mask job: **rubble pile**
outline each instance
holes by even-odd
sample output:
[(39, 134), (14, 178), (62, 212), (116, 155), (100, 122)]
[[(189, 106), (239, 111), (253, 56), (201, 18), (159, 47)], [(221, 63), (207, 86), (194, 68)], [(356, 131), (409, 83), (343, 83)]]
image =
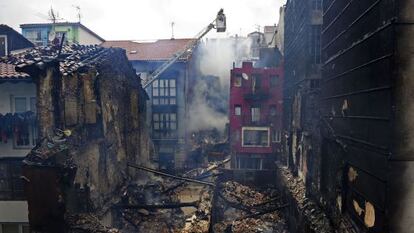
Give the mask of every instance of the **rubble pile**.
[[(124, 222), (127, 227), (123, 230), (153, 233), (165, 232), (190, 233), (204, 233), (209, 232), (211, 217), (213, 193), (213, 189), (211, 185), (207, 186), (203, 186), (200, 192), (198, 201), (189, 203), (185, 203), (181, 202), (178, 193), (187, 188), (190, 183), (185, 181), (174, 179), (149, 176), (148, 181), (144, 184), (131, 184), (124, 188), (123, 192), (122, 203), (120, 203), (120, 209)], [(211, 163), (207, 168), (199, 168), (191, 170), (185, 173), (182, 177), (198, 180), (203, 180), (207, 179), (211, 182), (215, 180), (213, 175), (218, 173), (218, 167), (231, 160), (228, 159), (217, 163)], [(194, 207), (195, 211), (190, 214), (185, 215), (181, 208), (184, 205)]]
[(287, 232), (284, 219), (281, 216), (278, 210), (286, 206), (286, 205), (281, 202), (277, 189), (269, 188), (265, 190), (256, 190), (252, 188), (233, 181), (228, 181), (221, 184), (218, 191), (218, 197), (215, 206), (217, 213), (218, 221), (214, 224), (213, 229), (215, 233), (234, 232), (242, 233), (247, 232)]
[[(184, 227), (184, 214), (180, 208), (147, 208), (142, 204), (149, 205), (156, 205), (160, 206), (171, 203), (178, 203), (179, 201), (176, 195), (173, 194), (169, 195), (162, 194), (166, 188), (165, 183), (169, 183), (166, 180), (158, 178), (159, 179), (152, 179), (144, 184), (130, 184), (123, 190), (122, 203), (120, 209), (121, 214), (124, 220), (124, 223), (127, 228), (122, 230), (129, 230), (133, 233), (135, 231), (153, 233), (168, 232), (177, 232)], [(131, 206), (136, 206), (138, 205), (143, 205), (130, 209), (124, 207)]]
[(97, 217), (91, 214), (72, 214), (74, 215), (69, 215), (65, 216), (65, 220), (68, 226), (68, 232), (71, 233), (120, 233), (119, 229), (111, 228), (102, 225)]
[(32, 149), (26, 157), (23, 162), (29, 165), (38, 165), (59, 166), (68, 168), (72, 168), (76, 167), (70, 155), (69, 150), (71, 145), (70, 141), (70, 137), (72, 133), (70, 130), (66, 130), (54, 129), (54, 135), (50, 135), (46, 137), (41, 139), (39, 143)]
[(305, 188), (304, 182), (298, 177), (294, 177), (292, 173), (286, 167), (278, 166), (281, 176), (283, 182), (287, 188), (289, 193), (294, 199), (295, 203), (300, 211), (304, 214), (309, 225), (311, 230), (315, 232), (322, 233), (334, 232), (329, 222), (328, 218), (321, 208), (312, 200), (306, 197)]

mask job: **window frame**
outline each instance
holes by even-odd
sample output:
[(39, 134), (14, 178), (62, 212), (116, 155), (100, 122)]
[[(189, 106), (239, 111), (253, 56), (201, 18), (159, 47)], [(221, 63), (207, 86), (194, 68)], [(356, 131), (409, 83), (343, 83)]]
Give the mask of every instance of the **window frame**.
[[(237, 104), (238, 105), (234, 105), (234, 115), (237, 116), (241, 116), (242, 114), (242, 106)], [(237, 111), (238, 108), (239, 111)]]
[[(261, 147), (265, 148), (266, 147), (270, 147), (271, 145), (270, 132), (270, 128), (268, 127), (242, 127), (242, 135), (241, 146), (244, 147)], [(245, 145), (245, 131), (263, 131), (267, 132), (267, 143), (265, 144)]]
[[(33, 96), (30, 96), (10, 95), (10, 109), (12, 113), (24, 113), (30, 111), (36, 113), (37, 109), (37, 98)], [(36, 144), (38, 139), (37, 135), (38, 131), (37, 126), (36, 124), (27, 124), (28, 130), (27, 128), (28, 134), (28, 140), (29, 144), (25, 145), (17, 145), (17, 139), (13, 133), (12, 139), (13, 145), (13, 149), (29, 149), (33, 148)], [(17, 112), (16, 109), (16, 99), (18, 98), (23, 99), (24, 97), (25, 101), (25, 108), (26, 110), (22, 112)], [(35, 111), (33, 111), (32, 106), (32, 100), (34, 100), (34, 104), (36, 107)]]
[(154, 81), (151, 85), (151, 94), (152, 98), (151, 104), (154, 105), (160, 106), (177, 105), (177, 80), (174, 78), (161, 78), (163, 79), (158, 79)]

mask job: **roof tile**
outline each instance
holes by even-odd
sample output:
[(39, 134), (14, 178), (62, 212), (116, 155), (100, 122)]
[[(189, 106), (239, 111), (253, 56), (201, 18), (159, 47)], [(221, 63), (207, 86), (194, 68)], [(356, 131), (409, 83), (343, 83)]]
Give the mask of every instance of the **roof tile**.
[(0, 80), (5, 79), (28, 79), (30, 76), (28, 74), (20, 72), (16, 72), (15, 70), (15, 66), (11, 64), (1, 63), (0, 64)]
[[(129, 60), (138, 60), (161, 61), (170, 59), (173, 55), (177, 53), (183, 49), (191, 42), (196, 39), (192, 39), (188, 38), (186, 39), (164, 39), (158, 40), (154, 42), (138, 42), (125, 40), (117, 41), (107, 41), (101, 44), (101, 46), (106, 47), (116, 47), (121, 48), (126, 50), (126, 54)], [(190, 54), (183, 58), (186, 60), (190, 57)]]

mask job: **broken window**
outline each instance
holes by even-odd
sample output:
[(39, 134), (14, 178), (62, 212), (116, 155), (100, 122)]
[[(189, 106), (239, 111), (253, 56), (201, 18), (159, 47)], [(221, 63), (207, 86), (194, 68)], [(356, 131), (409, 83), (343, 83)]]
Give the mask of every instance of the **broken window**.
[(236, 74), (236, 76), (234, 78), (234, 86), (237, 87), (241, 87), (242, 85), (242, 78), (241, 74)]
[(236, 116), (240, 116), (241, 114), (241, 106), (239, 105), (235, 105), (234, 109), (234, 113)]
[(176, 86), (176, 80), (174, 79), (158, 79), (160, 80), (155, 80), (152, 85), (152, 101), (153, 105), (176, 105), (176, 97), (177, 93)]
[(254, 122), (259, 122), (260, 120), (260, 107), (252, 107), (251, 110), (251, 121)]
[(267, 128), (257, 128), (249, 129), (243, 128), (243, 133), (242, 146), (247, 147), (257, 147), (255, 146), (264, 147), (268, 147), (269, 145), (269, 129)]

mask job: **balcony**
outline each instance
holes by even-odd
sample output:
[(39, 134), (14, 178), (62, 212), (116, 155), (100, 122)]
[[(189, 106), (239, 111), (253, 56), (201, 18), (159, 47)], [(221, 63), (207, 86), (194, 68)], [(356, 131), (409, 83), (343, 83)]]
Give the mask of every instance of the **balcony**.
[(245, 126), (269, 126), (271, 123), (272, 122), (272, 118), (269, 116), (261, 116), (260, 119), (253, 121), (252, 120), (252, 116), (250, 115), (245, 115), (243, 116), (242, 117), (242, 124)]
[(254, 101), (262, 101), (266, 100), (271, 97), (270, 96), (269, 91), (265, 89), (261, 89), (253, 91), (250, 93), (244, 94), (244, 98), (245, 100)]

